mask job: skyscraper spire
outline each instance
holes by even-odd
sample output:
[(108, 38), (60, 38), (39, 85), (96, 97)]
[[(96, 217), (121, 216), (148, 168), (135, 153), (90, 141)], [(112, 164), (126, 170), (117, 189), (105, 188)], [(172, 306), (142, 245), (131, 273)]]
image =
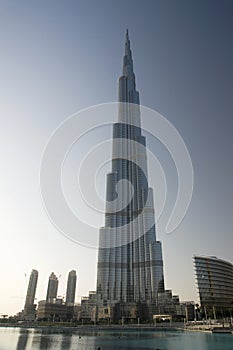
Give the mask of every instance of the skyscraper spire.
[(122, 75), (119, 79), (119, 99), (118, 97), (119, 102), (127, 102), (137, 104), (139, 104), (139, 94), (136, 90), (135, 73), (134, 75), (133, 65), (132, 52), (130, 46), (130, 41), (129, 39), (128, 28), (126, 32), (125, 50), (125, 54), (123, 60), (123, 64)]
[(132, 53), (130, 47), (130, 41), (129, 39), (128, 28), (126, 32), (125, 49), (125, 53), (123, 65), (123, 75), (127, 76), (129, 77), (134, 75), (133, 72), (133, 66)]
[(129, 39), (128, 27), (126, 30), (126, 43)]

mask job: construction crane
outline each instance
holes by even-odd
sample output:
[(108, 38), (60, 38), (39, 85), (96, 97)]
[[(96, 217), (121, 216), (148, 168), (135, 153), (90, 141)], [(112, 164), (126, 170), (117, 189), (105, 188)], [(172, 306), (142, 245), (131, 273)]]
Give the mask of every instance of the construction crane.
[(24, 272), (26, 287), (28, 283), (26, 282), (28, 282), (27, 279), (27, 274), (25, 273)]

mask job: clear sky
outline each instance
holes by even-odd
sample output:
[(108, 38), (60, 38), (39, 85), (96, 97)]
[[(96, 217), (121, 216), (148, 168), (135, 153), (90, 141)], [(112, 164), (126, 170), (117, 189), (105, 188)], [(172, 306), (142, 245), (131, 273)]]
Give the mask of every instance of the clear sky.
[[(97, 254), (95, 249), (86, 248), (72, 242), (59, 233), (51, 223), (44, 210), (41, 199), (39, 181), (40, 162), (45, 145), (56, 127), (68, 117), (79, 110), (93, 105), (117, 100), (117, 80), (121, 73), (125, 29), (129, 28), (135, 68), (137, 87), (140, 92), (141, 103), (161, 113), (174, 125), (182, 136), (189, 150), (193, 164), (195, 181), (192, 201), (188, 212), (183, 221), (173, 234), (167, 235), (160, 232), (158, 224), (157, 236), (163, 243), (163, 249), (166, 289), (173, 289), (174, 294), (179, 294), (182, 300), (197, 300), (192, 258), (193, 254), (213, 255), (233, 262), (232, 250), (233, 242), (232, 228), (233, 196), (232, 132), (233, 126), (233, 2), (229, 0), (146, 0), (93, 1), (85, 0), (23, 0), (19, 1), (1, 0), (0, 5), (0, 113), (1, 117), (0, 140), (1, 144), (0, 201), (0, 227), (1, 239), (0, 270), (0, 313), (13, 314), (22, 309), (26, 292), (26, 279), (33, 268), (39, 271), (37, 300), (45, 299), (48, 277), (53, 270), (60, 278), (58, 295), (64, 295), (67, 276), (70, 270), (76, 269), (78, 274), (77, 298), (95, 289)], [(174, 193), (172, 175), (167, 161), (164, 170), (168, 178), (168, 190)], [(96, 222), (97, 226), (103, 222), (103, 215)]]

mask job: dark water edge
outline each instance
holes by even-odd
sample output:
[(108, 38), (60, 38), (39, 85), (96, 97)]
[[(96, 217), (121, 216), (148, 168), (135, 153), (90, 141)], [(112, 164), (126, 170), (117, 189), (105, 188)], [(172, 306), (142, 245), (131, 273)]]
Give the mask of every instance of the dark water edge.
[(164, 329), (157, 329), (149, 327), (145, 329), (141, 327), (133, 328), (123, 327), (105, 328), (87, 327), (75, 329), (71, 328), (62, 328), (62, 333), (58, 331), (58, 328), (48, 327), (42, 328), (8, 327), (0, 327), (0, 350), (43, 350), (41, 349), (56, 350), (124, 350), (128, 349), (141, 350), (233, 350), (233, 334), (215, 334), (203, 332), (191, 332), (178, 330)]

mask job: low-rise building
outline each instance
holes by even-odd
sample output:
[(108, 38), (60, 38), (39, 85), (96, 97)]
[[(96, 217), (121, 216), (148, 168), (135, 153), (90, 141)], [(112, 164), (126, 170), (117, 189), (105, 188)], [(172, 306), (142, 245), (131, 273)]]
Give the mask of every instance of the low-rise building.
[(83, 323), (88, 322), (94, 322), (98, 321), (98, 313), (99, 307), (103, 306), (103, 303), (101, 299), (100, 300), (100, 295), (95, 291), (90, 291), (88, 297), (82, 297), (81, 300), (80, 321), (81, 319)]
[(49, 321), (53, 322), (62, 321), (67, 321), (68, 317), (68, 311), (67, 306), (63, 303), (59, 299), (49, 303), (45, 300), (39, 301), (37, 311), (37, 320), (39, 321), (43, 320), (44, 321)]

